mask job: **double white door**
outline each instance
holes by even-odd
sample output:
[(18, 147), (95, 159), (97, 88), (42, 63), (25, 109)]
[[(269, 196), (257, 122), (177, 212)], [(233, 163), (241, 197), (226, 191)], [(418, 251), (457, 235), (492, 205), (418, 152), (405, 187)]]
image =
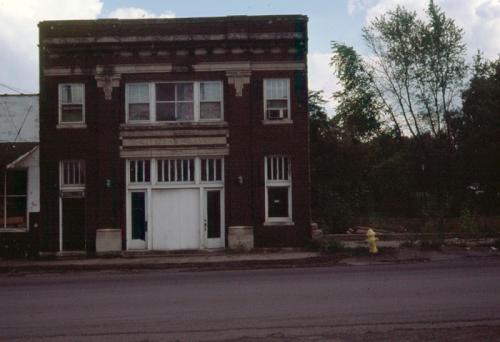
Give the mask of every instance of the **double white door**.
[(128, 249), (176, 250), (208, 248), (219, 248), (224, 247), (223, 191), (219, 188), (208, 188), (202, 189), (198, 188), (188, 189), (151, 189), (150, 206), (147, 202), (147, 191), (134, 191), (130, 193), (130, 221), (131, 227)]

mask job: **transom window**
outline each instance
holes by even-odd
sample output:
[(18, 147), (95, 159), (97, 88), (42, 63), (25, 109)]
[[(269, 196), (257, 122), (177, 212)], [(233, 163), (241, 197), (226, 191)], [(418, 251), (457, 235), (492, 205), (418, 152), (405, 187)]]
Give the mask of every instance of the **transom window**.
[(61, 162), (60, 171), (61, 187), (85, 187), (85, 162), (82, 160), (65, 160)]
[(216, 181), (223, 181), (223, 164), (221, 158), (210, 158), (208, 159), (201, 159), (201, 180), (205, 182)]
[(194, 182), (195, 176), (195, 159), (168, 159), (166, 160), (157, 160), (157, 178), (158, 182)]
[(291, 193), (291, 182), (290, 161), (287, 156), (267, 156), (265, 159), (265, 183), (266, 187), (265, 192), (266, 221), (271, 222), (291, 222), (292, 218)]
[(63, 124), (68, 123), (85, 123), (84, 110), (84, 84), (59, 84), (59, 123)]
[(290, 115), (289, 80), (287, 79), (264, 79), (264, 104), (265, 120), (282, 120), (289, 119)]
[(146, 183), (150, 182), (151, 178), (151, 160), (129, 160), (129, 179), (130, 183)]
[(19, 169), (17, 170), (8, 170), (0, 171), (0, 229), (17, 228), (27, 228), (27, 171)]
[(219, 81), (208, 81), (204, 82), (175, 82), (141, 83), (131, 83), (126, 85), (127, 99), (127, 122), (138, 122), (142, 121), (153, 122), (161, 122), (221, 120), (223, 108), (222, 101), (222, 83)]

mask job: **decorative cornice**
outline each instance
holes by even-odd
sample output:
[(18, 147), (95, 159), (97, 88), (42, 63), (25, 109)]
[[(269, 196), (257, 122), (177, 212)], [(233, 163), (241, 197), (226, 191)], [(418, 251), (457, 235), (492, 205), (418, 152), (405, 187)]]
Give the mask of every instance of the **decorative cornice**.
[[(305, 62), (283, 61), (255, 62), (245, 61), (240, 62), (204, 62), (193, 65), (193, 70), (197, 72), (241, 72), (264, 71), (301, 71), (306, 69)], [(105, 66), (112, 69), (113, 74), (135, 74), (158, 73), (169, 73), (173, 71), (172, 64), (120, 64), (112, 66)], [(44, 69), (44, 76), (59, 76), (82, 75), (99, 75), (103, 74), (105, 67), (99, 65), (94, 69), (84, 69), (77, 67), (53, 67)]]
[(163, 42), (203, 41), (243, 40), (253, 39), (258, 40), (285, 40), (302, 39), (304, 38), (304, 34), (300, 32), (281, 32), (259, 33), (252, 33), (231, 32), (224, 34), (194, 34), (190, 35), (186, 34), (180, 35), (159, 35), (137, 36), (113, 36), (91, 37), (77, 37), (55, 38), (47, 38), (43, 39), (43, 45), (86, 44), (98, 44), (121, 43)]

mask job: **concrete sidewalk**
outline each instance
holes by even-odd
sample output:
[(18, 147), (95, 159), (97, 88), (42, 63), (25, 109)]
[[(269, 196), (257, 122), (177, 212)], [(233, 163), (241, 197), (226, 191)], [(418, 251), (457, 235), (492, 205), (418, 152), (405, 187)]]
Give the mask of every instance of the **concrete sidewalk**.
[(165, 253), (144, 254), (140, 253), (135, 255), (128, 253), (116, 257), (72, 258), (65, 257), (47, 260), (0, 260), (0, 273), (26, 273), (49, 272), (82, 271), (111, 270), (136, 270), (159, 269), (177, 269), (182, 268), (204, 270), (242, 268), (283, 267), (289, 267), (322, 263), (332, 260), (332, 256), (326, 257), (317, 252), (293, 251), (284, 251), (239, 253), (216, 252), (175, 254)]
[(471, 257), (477, 258), (488, 257), (500, 257), (500, 252), (486, 247), (481, 247), (470, 249), (445, 246), (439, 251), (425, 251), (415, 248), (405, 248), (393, 249), (373, 256), (363, 255), (354, 256), (348, 252), (333, 254), (324, 254), (293, 249), (289, 249), (265, 251), (259, 250), (246, 253), (238, 253), (222, 251), (213, 252), (169, 253), (124, 253), (120, 256), (87, 258), (83, 257), (75, 258), (64, 257), (48, 260), (0, 260), (0, 274), (13, 274), (78, 271), (102, 271), (109, 270), (124, 271), (128, 270), (133, 271), (160, 269), (181, 269), (197, 271), (268, 268), (303, 267), (321, 267), (338, 265), (359, 266), (395, 263), (434, 262)]

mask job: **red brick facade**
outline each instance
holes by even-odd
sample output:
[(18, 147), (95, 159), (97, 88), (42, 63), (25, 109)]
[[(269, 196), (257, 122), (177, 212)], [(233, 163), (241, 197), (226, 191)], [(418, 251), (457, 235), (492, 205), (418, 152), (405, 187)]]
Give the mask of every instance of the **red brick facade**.
[[(234, 17), (213, 18), (75, 21), (48, 21), (40, 23), (40, 157), (41, 183), (41, 248), (44, 252), (61, 250), (60, 183), (60, 161), (65, 160), (83, 160), (85, 164), (84, 218), (85, 248), (90, 254), (95, 251), (96, 229), (119, 228), (122, 232), (122, 248), (126, 249), (127, 202), (126, 160), (145, 151), (144, 159), (196, 150), (216, 156), (220, 152), (224, 158), (224, 205), (225, 227), (240, 226), (254, 227), (255, 247), (286, 246), (302, 246), (310, 236), (310, 201), (308, 115), (307, 108), (307, 16), (288, 16)], [(223, 120), (207, 123), (195, 122), (153, 123), (142, 125), (128, 124), (126, 117), (126, 84), (138, 82), (187, 81), (210, 81), (221, 81), (223, 96)], [(284, 224), (266, 223), (264, 159), (270, 155), (286, 155), (290, 158), (291, 178), (292, 223)], [(279, 122), (265, 122), (263, 79), (289, 79), (290, 120)], [(60, 84), (84, 84), (84, 125), (59, 125)], [(190, 146), (165, 145), (168, 136), (193, 138)], [(147, 137), (151, 134), (161, 136), (157, 143), (144, 138), (144, 147), (137, 147), (139, 137)]]

